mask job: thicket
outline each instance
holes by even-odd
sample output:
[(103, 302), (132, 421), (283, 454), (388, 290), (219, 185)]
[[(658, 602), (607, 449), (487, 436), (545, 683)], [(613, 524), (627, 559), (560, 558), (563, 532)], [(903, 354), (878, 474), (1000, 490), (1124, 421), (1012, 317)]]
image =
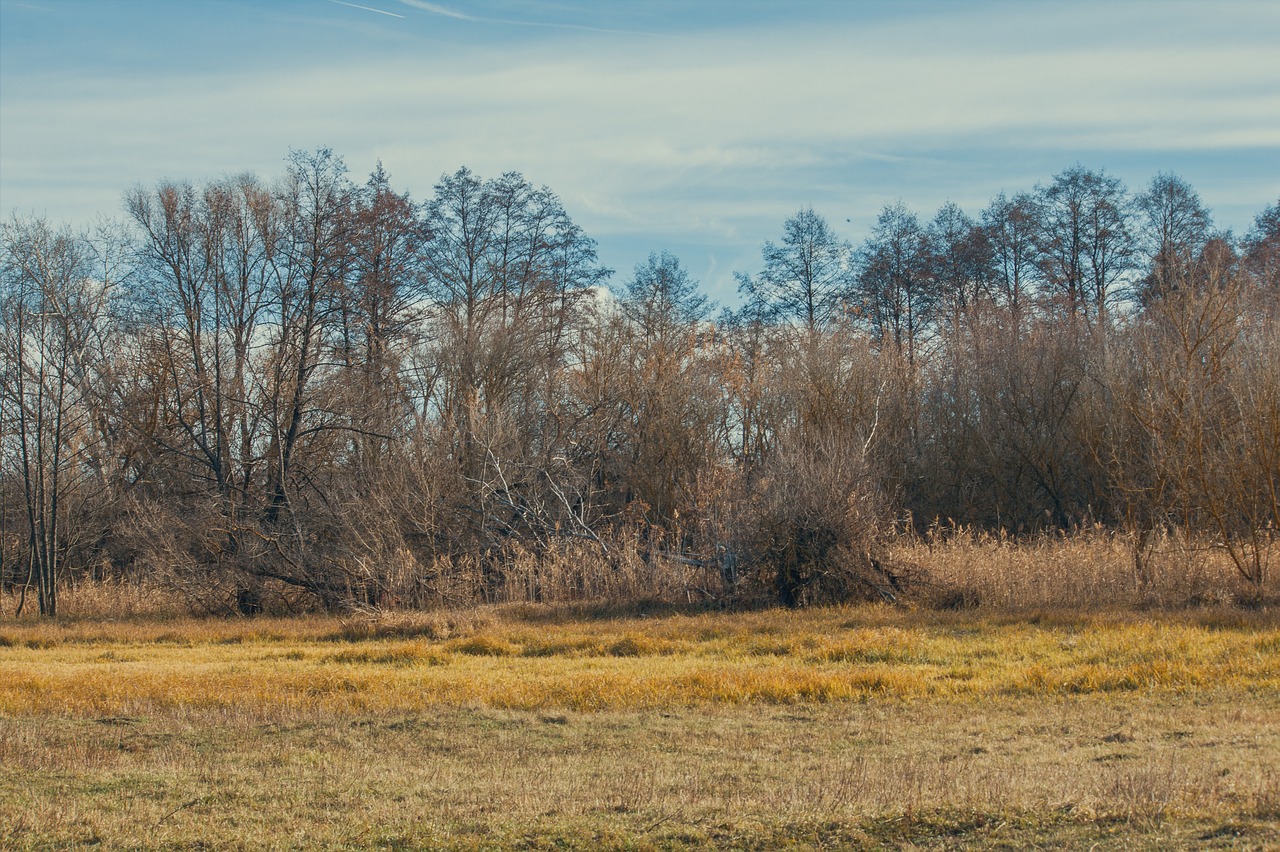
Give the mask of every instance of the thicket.
[(0, 237), (0, 585), (52, 615), (65, 583), (121, 578), (163, 585), (200, 611), (253, 613), (264, 607), (455, 606), (484, 601), (649, 598), (806, 603), (857, 598), (893, 601), (939, 582), (895, 555), (895, 541), (943, 526), (1012, 537), (1101, 528), (1127, 543), (1134, 583), (1156, 582), (1151, 548), (1171, 540), (1230, 559), (1243, 597), (1263, 597), (1280, 520), (1280, 202), (1262, 212), (1244, 238), (1217, 231), (1194, 189), (1172, 174), (1134, 195), (1108, 175), (1074, 166), (1024, 194), (998, 197), (974, 219), (950, 203), (926, 222), (900, 204), (887, 207), (861, 246), (845, 242), (812, 210), (800, 210), (763, 249), (760, 273), (740, 276), (741, 307), (717, 312), (675, 256), (657, 252), (618, 285), (554, 194), (512, 173), (487, 181), (465, 169), (444, 176), (422, 204), (395, 190), (380, 165), (364, 183), (352, 182), (340, 157), (325, 150), (291, 154), (285, 176), (270, 184), (246, 174), (204, 184), (169, 182), (128, 192), (125, 221), (82, 232), (14, 216)]

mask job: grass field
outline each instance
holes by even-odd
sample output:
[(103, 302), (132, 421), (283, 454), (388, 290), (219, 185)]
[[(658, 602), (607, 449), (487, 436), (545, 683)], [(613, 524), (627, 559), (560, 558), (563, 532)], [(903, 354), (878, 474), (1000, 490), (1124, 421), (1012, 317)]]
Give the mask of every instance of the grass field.
[(1264, 611), (1227, 610), (1074, 615), (935, 613), (876, 607), (713, 614), (614, 614), (586, 609), (508, 607), (477, 611), (359, 618), (224, 620), (145, 619), (0, 622), (0, 847), (24, 849), (90, 844), (106, 848), (590, 848), (970, 846), (1272, 847), (1280, 844), (1280, 617)]

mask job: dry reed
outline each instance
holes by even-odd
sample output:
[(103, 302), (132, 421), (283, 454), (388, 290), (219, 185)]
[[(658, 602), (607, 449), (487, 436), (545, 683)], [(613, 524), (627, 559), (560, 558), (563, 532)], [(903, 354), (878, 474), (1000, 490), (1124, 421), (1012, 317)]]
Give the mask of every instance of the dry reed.
[[(1171, 534), (1151, 536), (1140, 549), (1133, 538), (1102, 529), (1018, 539), (964, 528), (939, 527), (922, 536), (898, 535), (889, 551), (889, 562), (909, 576), (924, 579), (904, 595), (904, 602), (929, 608), (979, 608), (988, 612), (1023, 612), (1043, 609), (1092, 611), (1126, 608), (1137, 610), (1230, 606), (1243, 601), (1256, 606), (1256, 598), (1223, 550)], [(641, 558), (635, 542), (621, 541), (606, 560), (594, 545), (576, 544), (539, 556), (516, 549), (498, 564), (482, 564), (474, 559), (442, 560), (425, 567), (406, 562), (389, 573), (394, 582), (373, 612), (429, 610), (454, 613), (485, 604), (595, 604), (633, 612), (660, 606), (720, 606), (730, 593), (715, 566), (698, 566), (663, 557)], [(63, 589), (59, 612), (67, 619), (170, 619), (196, 614), (180, 591), (152, 580), (148, 582), (82, 582)], [(0, 620), (12, 620), (17, 609), (18, 591), (0, 594)], [(1261, 592), (1262, 602), (1280, 600), (1280, 572), (1273, 572)], [(274, 612), (288, 612), (301, 603), (296, 595), (276, 595)], [(35, 617), (33, 601), (22, 617)]]

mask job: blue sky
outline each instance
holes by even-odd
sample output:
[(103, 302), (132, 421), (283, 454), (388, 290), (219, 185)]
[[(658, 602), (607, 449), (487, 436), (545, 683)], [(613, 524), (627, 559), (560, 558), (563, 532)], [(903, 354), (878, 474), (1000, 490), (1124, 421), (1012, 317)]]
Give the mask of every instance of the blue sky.
[(900, 198), (927, 217), (948, 199), (976, 214), (996, 192), (1028, 189), (1075, 162), (1109, 171), (1137, 190), (1159, 171), (1175, 171), (1193, 184), (1222, 226), (1243, 232), (1257, 212), (1280, 196), (1280, 3), (1268, 0), (1055, 2), (649, 2), (349, 0), (0, 0), (0, 210), (87, 225), (97, 213), (118, 216), (124, 190), (164, 178), (202, 180), (245, 170), (274, 178), (290, 148), (333, 147), (360, 180), (380, 157), (397, 186), (424, 200), (440, 175), (465, 164), (486, 177), (513, 169), (557, 192), (622, 281), (651, 250), (674, 250), (714, 298), (733, 303), (732, 271), (757, 271), (762, 241), (779, 236), (784, 218), (810, 204), (850, 240), (863, 240), (881, 207)]

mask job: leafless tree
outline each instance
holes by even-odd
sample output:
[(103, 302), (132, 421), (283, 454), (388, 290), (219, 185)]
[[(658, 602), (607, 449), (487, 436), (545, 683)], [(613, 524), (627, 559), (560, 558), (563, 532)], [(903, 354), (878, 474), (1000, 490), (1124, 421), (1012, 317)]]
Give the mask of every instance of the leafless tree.
[(1280, 199), (1258, 214), (1251, 229), (1245, 236), (1242, 242), (1244, 266), (1260, 285), (1274, 290), (1280, 290)]
[(1063, 171), (1037, 193), (1039, 228), (1037, 243), (1039, 275), (1046, 293), (1054, 297), (1067, 317), (1081, 317), (1089, 324), (1107, 325), (1112, 302), (1120, 295), (1118, 286), (1133, 265), (1135, 248), (1128, 221), (1126, 191), (1117, 178), (1076, 165)]
[(1143, 220), (1141, 224), (1142, 249), (1148, 260), (1148, 270), (1141, 284), (1142, 297), (1146, 298), (1192, 278), (1192, 268), (1203, 251), (1212, 231), (1212, 221), (1209, 213), (1192, 187), (1173, 173), (1161, 173), (1154, 178), (1147, 190), (1134, 200)]
[(899, 202), (883, 208), (870, 236), (861, 248), (860, 292), (864, 311), (873, 334), (890, 345), (912, 365), (926, 333), (932, 326), (940, 296), (936, 281), (930, 273), (930, 257), (927, 232), (921, 226), (916, 215)]
[(837, 318), (842, 307), (849, 299), (854, 279), (854, 267), (851, 247), (835, 235), (825, 219), (810, 208), (804, 208), (785, 221), (783, 239), (779, 243), (766, 242), (762, 250), (764, 269), (757, 277), (740, 276), (740, 289), (745, 298), (762, 306), (772, 318), (796, 323), (812, 332)]
[(17, 471), (25, 517), (27, 573), (22, 592), (34, 584), (41, 615), (57, 614), (59, 584), (63, 581), (65, 557), (90, 530), (82, 512), (87, 493), (97, 486), (92, 474), (102, 468), (103, 436), (93, 415), (96, 401), (103, 399), (104, 360), (108, 349), (107, 324), (115, 280), (94, 277), (93, 251), (88, 239), (64, 229), (55, 229), (43, 220), (12, 219), (0, 231), (0, 310), (3, 320), (0, 336), (0, 371), (5, 375), (4, 394), (3, 465), (7, 472)]

